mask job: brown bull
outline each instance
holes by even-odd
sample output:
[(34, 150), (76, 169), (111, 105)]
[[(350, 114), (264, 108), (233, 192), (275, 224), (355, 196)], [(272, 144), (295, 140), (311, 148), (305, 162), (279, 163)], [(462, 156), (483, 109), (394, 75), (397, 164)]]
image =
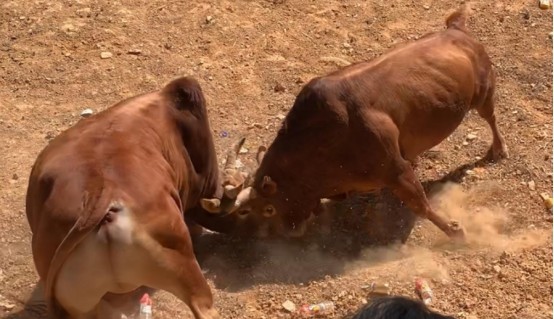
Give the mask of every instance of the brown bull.
[[(367, 192), (387, 187), (416, 214), (428, 219), (450, 237), (464, 238), (464, 230), (455, 223), (449, 223), (432, 209), (411, 165), (418, 155), (438, 144), (450, 135), (460, 124), (469, 110), (474, 109), (486, 120), (492, 131), (493, 142), (487, 156), (495, 161), (508, 155), (504, 140), (498, 129), (494, 113), (494, 100), (495, 78), (490, 60), (483, 46), (470, 36), (465, 26), (466, 9), (452, 13), (446, 20), (446, 30), (429, 34), (416, 41), (402, 45), (371, 61), (354, 64), (325, 76), (315, 78), (303, 87), (274, 140), (263, 157), (253, 179), (253, 185), (244, 189), (238, 196), (235, 204), (225, 211), (264, 220), (260, 227), (291, 236), (298, 236), (304, 233), (306, 222), (317, 208), (320, 198), (340, 198), (351, 192)], [(222, 210), (211, 199), (202, 199), (203, 206), (214, 213)]]
[(32, 248), (34, 260), (50, 311), (57, 318), (107, 318), (108, 300), (117, 294), (130, 293), (140, 287), (145, 286), (168, 291), (186, 303), (197, 318), (219, 318), (218, 313), (213, 307), (212, 294), (193, 253), (189, 231), (184, 219), (184, 213), (190, 212), (201, 219), (204, 225), (213, 225), (216, 231), (229, 231), (233, 226), (232, 218), (215, 220), (213, 216), (202, 218), (199, 203), (200, 198), (207, 197), (222, 198), (223, 190), (203, 94), (200, 86), (194, 78), (185, 77), (174, 80), (161, 90), (127, 99), (88, 119), (84, 119), (55, 138), (38, 156), (30, 176), (26, 200), (26, 211), (32, 234)]

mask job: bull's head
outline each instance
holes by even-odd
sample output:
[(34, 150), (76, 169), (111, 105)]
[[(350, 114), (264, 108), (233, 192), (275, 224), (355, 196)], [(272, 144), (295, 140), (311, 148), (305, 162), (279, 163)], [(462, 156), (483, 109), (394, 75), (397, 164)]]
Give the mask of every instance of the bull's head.
[[(289, 236), (301, 236), (305, 231), (307, 221), (317, 206), (318, 200), (312, 201), (308, 203), (303, 200), (295, 200), (294, 194), (286, 194), (284, 189), (279, 189), (277, 183), (269, 176), (259, 176), (253, 177), (247, 174), (241, 173), (228, 167), (231, 163), (235, 163), (237, 151), (233, 157), (228, 157), (224, 171), (227, 176), (224, 180), (225, 194), (223, 199), (201, 199), (201, 206), (209, 212), (217, 214), (237, 214), (239, 218), (247, 219), (259, 227), (258, 236), (264, 237), (270, 231), (277, 233), (284, 233)], [(259, 167), (267, 150), (264, 146), (259, 146), (256, 158)], [(231, 180), (230, 176), (237, 176), (241, 175), (241, 180)], [(262, 173), (258, 170), (255, 175)], [(310, 205), (313, 201), (316, 205)]]

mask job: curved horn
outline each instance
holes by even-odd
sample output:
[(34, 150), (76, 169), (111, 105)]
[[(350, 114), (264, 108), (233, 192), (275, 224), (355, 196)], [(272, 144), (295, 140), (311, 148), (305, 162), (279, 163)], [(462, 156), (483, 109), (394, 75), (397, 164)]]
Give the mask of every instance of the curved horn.
[(203, 209), (210, 213), (220, 213), (221, 211), (221, 203), (219, 199), (215, 198), (211, 199), (203, 198), (200, 200), (200, 204)]
[(245, 141), (245, 137), (242, 137), (234, 144), (232, 148), (228, 151), (226, 160), (224, 166), (224, 170), (233, 169), (236, 162), (237, 157)]
[(255, 190), (253, 187), (249, 186), (249, 187), (244, 188), (237, 196), (235, 201), (234, 202), (232, 207), (230, 207), (229, 212), (231, 213), (235, 211), (237, 209), (245, 202), (251, 199), (254, 199), (257, 195)]
[(231, 198), (236, 198), (239, 194), (241, 190), (241, 185), (236, 186), (234, 185), (230, 185), (230, 184), (224, 186), (224, 193), (226, 197)]
[(259, 146), (256, 158), (257, 160), (258, 165), (260, 165), (267, 151), (267, 148), (264, 146)]

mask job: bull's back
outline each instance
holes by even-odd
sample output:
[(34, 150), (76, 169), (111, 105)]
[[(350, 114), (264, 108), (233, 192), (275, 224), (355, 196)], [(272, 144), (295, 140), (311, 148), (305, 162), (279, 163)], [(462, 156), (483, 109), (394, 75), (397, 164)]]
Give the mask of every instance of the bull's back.
[[(490, 69), (488, 58), (484, 59), (482, 47), (460, 30), (448, 30), (443, 32), (432, 34), (418, 41), (394, 50), (384, 56), (359, 67), (334, 75), (347, 83), (356, 83), (358, 86), (346, 85), (347, 88), (354, 87), (350, 92), (355, 105), (362, 109), (363, 117), (358, 116), (352, 111), (353, 117), (366, 124), (375, 120), (374, 127), (379, 127), (382, 116), (386, 114), (398, 129), (400, 148), (405, 157), (410, 159), (439, 143), (454, 131), (461, 122), (469, 109), (482, 100), (488, 89), (487, 85)], [(358, 88), (361, 82), (362, 89)]]

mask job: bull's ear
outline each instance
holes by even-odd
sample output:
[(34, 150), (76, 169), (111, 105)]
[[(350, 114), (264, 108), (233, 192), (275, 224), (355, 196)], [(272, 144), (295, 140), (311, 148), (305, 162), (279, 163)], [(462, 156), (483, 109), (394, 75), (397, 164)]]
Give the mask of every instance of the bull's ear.
[(277, 185), (268, 175), (264, 176), (262, 183), (261, 188), (265, 195), (270, 195), (274, 194), (277, 190)]
[(181, 77), (172, 81), (165, 86), (162, 91), (164, 94), (177, 110), (184, 111), (188, 111), (196, 117), (199, 118), (205, 116), (206, 112), (206, 104), (204, 95), (200, 85), (197, 80), (190, 76), (188, 77)]
[(203, 209), (210, 213), (215, 213), (213, 214), (220, 213), (221, 211), (221, 205), (220, 200), (216, 198), (212, 199), (209, 199), (203, 198), (200, 200), (200, 204)]

